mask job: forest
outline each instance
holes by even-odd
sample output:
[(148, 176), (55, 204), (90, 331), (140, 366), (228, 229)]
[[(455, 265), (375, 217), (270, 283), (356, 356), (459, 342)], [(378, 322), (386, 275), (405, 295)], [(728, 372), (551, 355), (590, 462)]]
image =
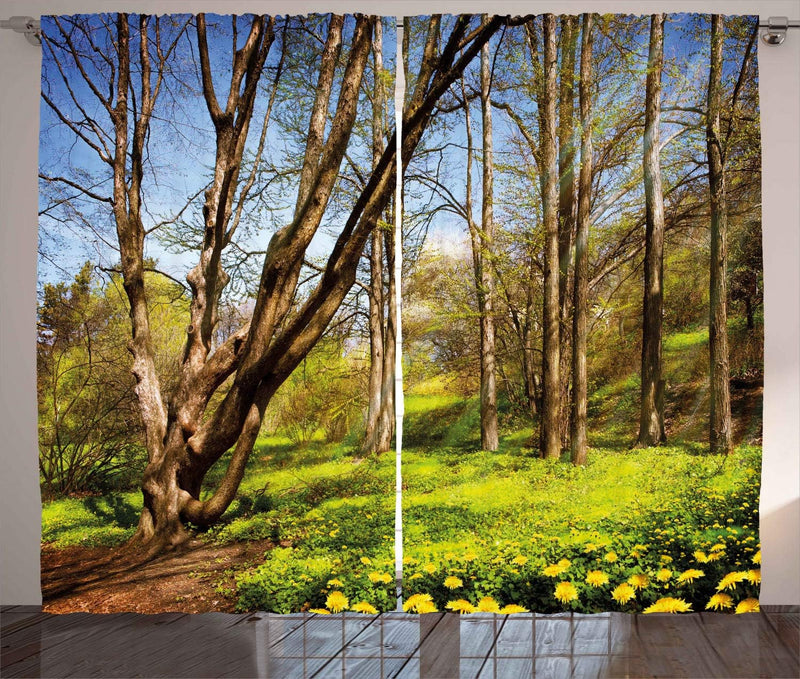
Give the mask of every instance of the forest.
[[(757, 17), (694, 14), (541, 16), (442, 15), (390, 18), (361, 15), (253, 16), (107, 14), (44, 18), (40, 160), (38, 374), (43, 590), (48, 610), (251, 610), (374, 613), (395, 609), (395, 416), (402, 405), (403, 609), (410, 612), (758, 611), (763, 325)], [(395, 84), (401, 79), (400, 131), (396, 137)], [(404, 192), (394, 195), (398, 166)]]

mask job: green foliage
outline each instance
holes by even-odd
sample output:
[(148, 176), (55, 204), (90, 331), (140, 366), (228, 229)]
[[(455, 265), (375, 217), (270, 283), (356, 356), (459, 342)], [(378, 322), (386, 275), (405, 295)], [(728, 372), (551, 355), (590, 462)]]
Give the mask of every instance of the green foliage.
[(142, 506), (142, 496), (139, 492), (113, 493), (102, 496), (88, 496), (81, 498), (65, 498), (42, 504), (42, 543), (51, 545), (58, 548), (77, 545), (88, 546), (115, 546), (121, 544), (132, 535), (137, 525)]

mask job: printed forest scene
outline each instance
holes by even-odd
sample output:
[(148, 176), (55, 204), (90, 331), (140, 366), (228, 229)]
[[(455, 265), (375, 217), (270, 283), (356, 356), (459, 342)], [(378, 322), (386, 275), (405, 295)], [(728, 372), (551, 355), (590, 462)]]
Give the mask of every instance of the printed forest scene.
[[(402, 554), (402, 606), (407, 613), (757, 612), (760, 580), (759, 518), (764, 334), (761, 238), (761, 178), (756, 17), (689, 14), (542, 16), (440, 15), (394, 18), (359, 15), (255, 16), (101, 14), (43, 18), (37, 355), (44, 609), (53, 612), (250, 611), (377, 614), (397, 608), (396, 558)], [(401, 448), (402, 541), (396, 542), (396, 443)]]

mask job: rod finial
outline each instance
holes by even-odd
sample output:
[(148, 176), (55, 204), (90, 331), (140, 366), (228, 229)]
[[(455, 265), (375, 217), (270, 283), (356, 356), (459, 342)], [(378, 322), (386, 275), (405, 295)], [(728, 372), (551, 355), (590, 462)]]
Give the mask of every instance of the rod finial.
[(765, 30), (762, 34), (762, 39), (766, 44), (773, 45), (779, 45), (783, 43), (786, 37), (786, 33), (789, 26), (789, 22), (788, 17), (782, 16), (778, 17), (769, 17)]
[(10, 29), (23, 34), (29, 43), (36, 46), (41, 46), (41, 34), (40, 21), (29, 16), (14, 16), (8, 19), (0, 19), (0, 28)]

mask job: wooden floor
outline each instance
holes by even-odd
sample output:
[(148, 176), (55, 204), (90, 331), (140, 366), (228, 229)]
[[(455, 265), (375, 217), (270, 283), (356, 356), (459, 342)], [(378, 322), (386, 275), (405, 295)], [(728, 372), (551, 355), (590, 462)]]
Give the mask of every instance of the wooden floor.
[(512, 616), (435, 614), (417, 616), (395, 613), (373, 616), (355, 614), (333, 615), (212, 614), (110, 615), (82, 614), (48, 615), (32, 607), (4, 607), (0, 611), (3, 677), (242, 677), (377, 679), (381, 677), (425, 678), (558, 679), (562, 677), (718, 677), (729, 679), (741, 677), (800, 678), (800, 613), (797, 607), (743, 615), (706, 614), (633, 616), (622, 614), (578, 615), (516, 615)]

